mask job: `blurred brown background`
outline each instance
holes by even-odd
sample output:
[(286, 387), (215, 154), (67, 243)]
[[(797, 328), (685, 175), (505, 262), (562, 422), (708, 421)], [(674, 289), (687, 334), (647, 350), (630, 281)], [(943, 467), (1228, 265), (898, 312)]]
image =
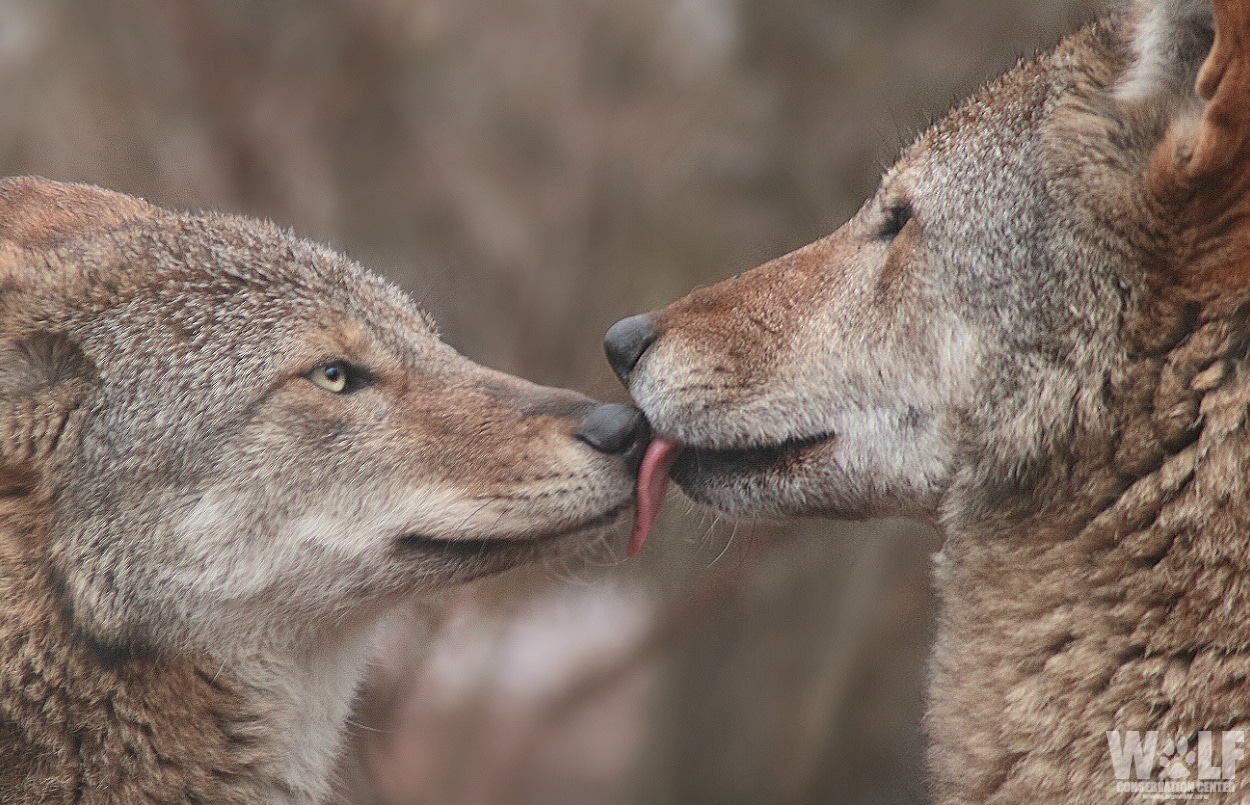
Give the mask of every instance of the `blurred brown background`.
[[(269, 0), (0, 0), (0, 172), (94, 182), (176, 207), (229, 209), (264, 216), (337, 247), (406, 287), (437, 316), (450, 343), (482, 363), (608, 399), (623, 398), (602, 358), (599, 339), (609, 324), (826, 234), (853, 212), (900, 147), (957, 98), (1094, 15), (1089, 0)], [(354, 722), (343, 797), (357, 803), (469, 805), (909, 803), (923, 798), (921, 717), (924, 659), (933, 616), (927, 564), (937, 537), (909, 524), (765, 526), (714, 522), (673, 494), (667, 514), (640, 559), (621, 564), (624, 540), (593, 553), (599, 560), (517, 573), (399, 612), (387, 629)]]

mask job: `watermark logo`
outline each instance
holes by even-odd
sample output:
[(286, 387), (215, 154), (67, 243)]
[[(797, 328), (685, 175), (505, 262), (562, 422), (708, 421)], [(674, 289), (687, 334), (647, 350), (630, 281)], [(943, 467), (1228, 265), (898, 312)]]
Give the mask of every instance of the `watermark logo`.
[(1127, 731), (1107, 731), (1108, 746), (1118, 793), (1135, 793), (1154, 800), (1187, 799), (1202, 799), (1212, 794), (1234, 792), (1237, 787), (1236, 777), (1238, 765), (1246, 756), (1246, 734), (1244, 730), (1202, 731), (1186, 736), (1161, 736), (1159, 731)]

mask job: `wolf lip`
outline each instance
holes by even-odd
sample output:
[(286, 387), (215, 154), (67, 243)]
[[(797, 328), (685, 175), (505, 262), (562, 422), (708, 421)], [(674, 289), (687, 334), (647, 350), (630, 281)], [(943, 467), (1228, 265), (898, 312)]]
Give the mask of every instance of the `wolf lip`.
[(787, 463), (796, 460), (807, 450), (827, 443), (836, 437), (833, 432), (824, 432), (813, 436), (790, 439), (780, 443), (733, 449), (706, 448), (688, 445), (674, 466), (672, 471), (673, 479), (680, 484), (703, 475), (744, 473), (764, 469), (778, 469)]
[(403, 549), (480, 557), (498, 553), (523, 552), (557, 542), (564, 538), (595, 529), (609, 528), (627, 507), (622, 505), (597, 516), (563, 529), (518, 537), (452, 538), (434, 537), (422, 534), (408, 534), (398, 537), (394, 542)]

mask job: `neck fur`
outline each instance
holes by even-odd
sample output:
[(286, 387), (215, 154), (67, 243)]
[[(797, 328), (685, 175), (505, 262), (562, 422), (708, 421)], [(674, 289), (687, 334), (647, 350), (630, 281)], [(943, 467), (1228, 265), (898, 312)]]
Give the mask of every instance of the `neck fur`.
[(1140, 353), (1107, 378), (1109, 417), (1065, 465), (1044, 476), (1030, 507), (983, 516), (948, 530), (948, 540), (937, 561), (936, 584), (942, 607), (930, 691), (931, 764), (937, 802), (1117, 801), (1107, 732), (1158, 729), (1160, 736), (1194, 738), (1199, 730), (1250, 729), (1250, 496), (1247, 489), (1250, 461), (1250, 361), (1246, 361), (1245, 323), (1226, 318), (1195, 323), (1188, 333)]
[(23, 525), (41, 522), (28, 499), (0, 495), (0, 648), (0, 802), (27, 805), (52, 801), (78, 801), (90, 788), (92, 801), (151, 803), (192, 801), (234, 804), (265, 802), (284, 805), (313, 805), (327, 800), (345, 722), (364, 667), (376, 617), (365, 617), (328, 631), (302, 650), (256, 647), (223, 651), (138, 652), (114, 650), (92, 644), (73, 627), (36, 532)]

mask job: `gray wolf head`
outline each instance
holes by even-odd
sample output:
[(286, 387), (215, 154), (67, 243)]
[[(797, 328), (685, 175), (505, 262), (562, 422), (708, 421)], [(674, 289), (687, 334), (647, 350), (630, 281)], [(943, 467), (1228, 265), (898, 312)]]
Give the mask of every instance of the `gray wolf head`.
[(14, 178), (0, 184), (0, 509), (7, 548), (35, 555), (57, 585), (75, 629), (97, 643), (176, 648), (260, 643), (283, 646), (323, 627), (376, 613), (406, 594), (434, 589), (585, 544), (612, 527), (632, 503), (631, 454), (639, 423), (623, 406), (601, 408), (577, 393), (545, 388), (475, 365), (439, 340), (431, 320), (399, 291), (336, 253), (254, 220), (217, 214), (178, 214), (99, 188)]
[[(1169, 0), (1105, 19), (990, 84), (908, 147), (858, 213), (834, 233), (783, 257), (613, 327), (606, 338), (609, 359), (663, 442), (685, 447), (671, 473), (690, 498), (726, 512), (749, 515), (911, 516), (950, 525), (998, 515), (1005, 503), (1043, 507), (1055, 468), (1099, 461), (1126, 485), (1195, 433), (1197, 411), (1182, 407), (1150, 424), (1154, 446), (1139, 456), (1117, 455), (1115, 443), (1128, 425), (1130, 367), (1162, 354), (1217, 318), (1243, 313), (1250, 291), (1246, 254), (1250, 142), (1250, 76), (1245, 41), (1250, 21), (1242, 4)], [(1161, 414), (1177, 399), (1150, 400)]]

